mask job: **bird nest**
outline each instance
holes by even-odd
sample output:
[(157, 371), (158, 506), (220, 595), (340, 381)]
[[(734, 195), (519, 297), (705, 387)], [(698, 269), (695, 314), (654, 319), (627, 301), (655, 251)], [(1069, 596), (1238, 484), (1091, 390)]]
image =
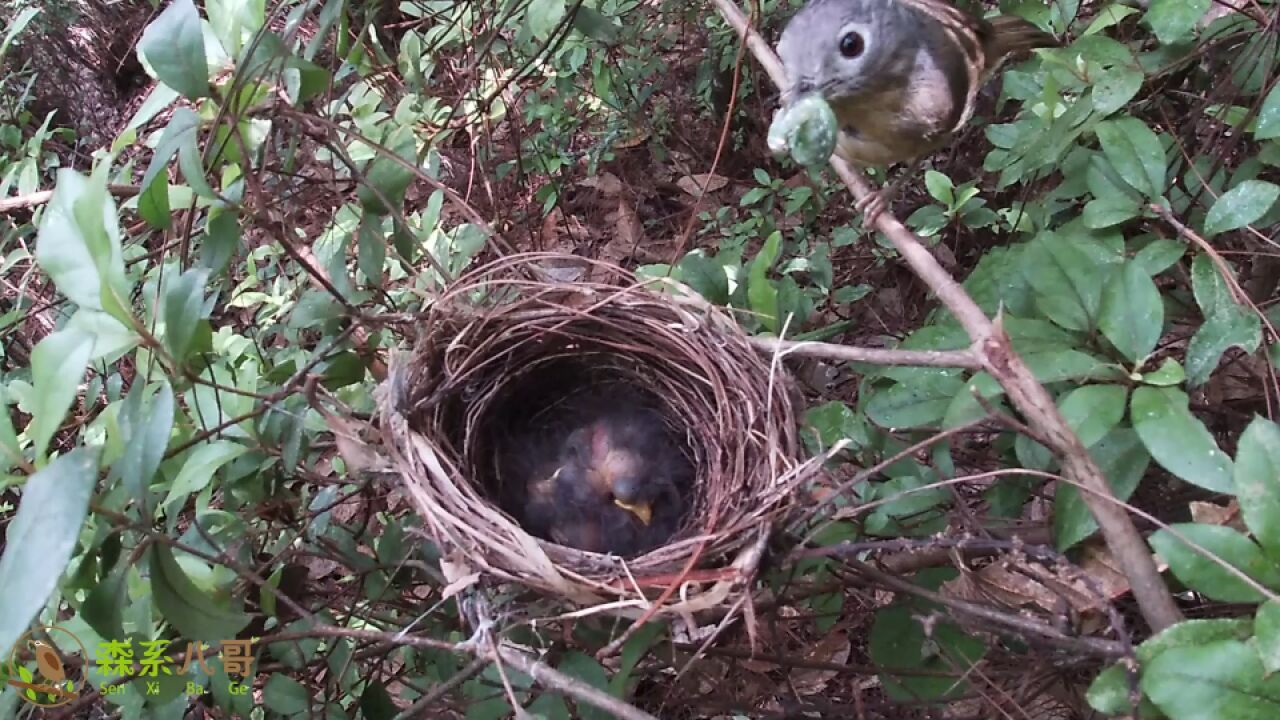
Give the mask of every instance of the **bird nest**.
[[(574, 257), (528, 254), (506, 258), (460, 277), (424, 314), (414, 349), (396, 358), (380, 397), (382, 439), (426, 528), (444, 555), (446, 572), (458, 587), (486, 575), (518, 583), (580, 605), (608, 604), (611, 611), (636, 617), (661, 593), (671, 598), (660, 611), (686, 613), (724, 605), (753, 578), (773, 524), (792, 506), (796, 488), (821, 461), (801, 461), (790, 381), (777, 359), (762, 356), (732, 319), (684, 287), (669, 281), (642, 281), (618, 267)], [(684, 437), (695, 474), (682, 523), (666, 543), (631, 559), (583, 551), (531, 536), (503, 506), (503, 489), (494, 485), (495, 428), (512, 407), (534, 397), (609, 383), (632, 388), (656, 399), (661, 413)], [(568, 282), (530, 278), (553, 264), (606, 279)]]

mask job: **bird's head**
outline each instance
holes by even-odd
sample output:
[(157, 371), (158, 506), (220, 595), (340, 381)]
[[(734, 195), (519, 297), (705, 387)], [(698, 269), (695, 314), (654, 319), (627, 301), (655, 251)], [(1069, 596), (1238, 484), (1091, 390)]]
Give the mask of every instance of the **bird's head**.
[(621, 443), (619, 435), (606, 421), (601, 420), (575, 431), (569, 442), (585, 475), (586, 483), (597, 496), (610, 498), (614, 505), (631, 513), (647, 526), (652, 520), (652, 503), (656, 495), (650, 462), (634, 449)]
[(788, 86), (784, 91), (784, 105), (789, 106), (808, 94), (817, 93), (829, 101), (852, 100), (892, 82), (906, 83), (916, 60), (920, 21), (915, 13), (889, 0), (812, 0), (787, 23), (778, 44), (777, 51), (786, 71)]

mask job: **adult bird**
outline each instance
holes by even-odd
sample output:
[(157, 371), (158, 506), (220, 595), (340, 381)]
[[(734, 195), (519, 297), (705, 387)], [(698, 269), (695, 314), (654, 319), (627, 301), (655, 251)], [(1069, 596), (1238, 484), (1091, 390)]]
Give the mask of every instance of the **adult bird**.
[[(1010, 56), (1058, 44), (1055, 38), (1021, 17), (1005, 16), (983, 19), (957, 8), (945, 0), (810, 0), (786, 25), (777, 47), (789, 83), (783, 92), (784, 109), (815, 92), (830, 104), (840, 128), (835, 152), (857, 167), (886, 166), (902, 162), (917, 163), (944, 145), (971, 119), (980, 90)], [(871, 222), (895, 189), (891, 187), (858, 203)]]

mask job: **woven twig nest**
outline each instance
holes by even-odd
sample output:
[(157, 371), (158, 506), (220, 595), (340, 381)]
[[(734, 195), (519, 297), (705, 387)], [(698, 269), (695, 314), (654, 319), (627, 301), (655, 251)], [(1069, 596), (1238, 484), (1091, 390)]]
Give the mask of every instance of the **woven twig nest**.
[[(753, 576), (773, 523), (790, 507), (798, 486), (815, 464), (800, 459), (790, 381), (777, 358), (762, 357), (731, 318), (673, 282), (662, 293), (618, 267), (574, 257), (527, 253), (484, 266), (459, 279), (425, 312), (415, 347), (395, 360), (380, 400), (383, 440), (426, 529), (440, 547), (455, 579), (487, 575), (516, 582), (581, 605), (608, 604), (611, 611), (634, 616), (647, 607), (646, 602), (676, 581), (680, 585), (663, 611), (690, 612), (722, 605)], [(682, 429), (697, 473), (684, 523), (666, 545), (630, 559), (576, 550), (531, 536), (498, 502), (487, 470), (494, 452), (491, 428), (506, 402), (532, 385), (549, 386), (548, 376), (583, 383), (615, 382), (642, 389), (659, 399), (668, 422)], [(560, 282), (529, 279), (530, 268), (554, 265), (579, 267), (607, 280)]]

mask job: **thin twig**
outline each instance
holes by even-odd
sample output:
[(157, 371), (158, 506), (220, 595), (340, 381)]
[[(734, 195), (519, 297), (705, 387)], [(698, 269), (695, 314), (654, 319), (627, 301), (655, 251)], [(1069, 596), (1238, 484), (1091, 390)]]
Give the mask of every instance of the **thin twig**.
[(980, 361), (971, 350), (941, 351), (921, 351), (856, 347), (832, 343), (785, 340), (771, 337), (753, 336), (748, 342), (761, 351), (767, 353), (853, 362), (862, 362), (883, 366), (904, 366), (958, 368), (977, 370), (982, 368)]

